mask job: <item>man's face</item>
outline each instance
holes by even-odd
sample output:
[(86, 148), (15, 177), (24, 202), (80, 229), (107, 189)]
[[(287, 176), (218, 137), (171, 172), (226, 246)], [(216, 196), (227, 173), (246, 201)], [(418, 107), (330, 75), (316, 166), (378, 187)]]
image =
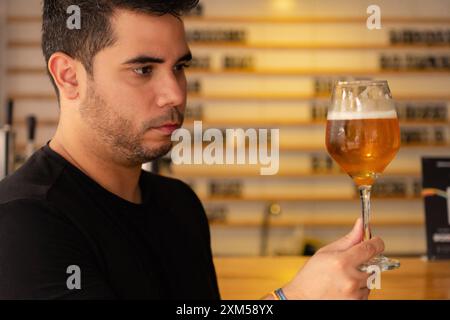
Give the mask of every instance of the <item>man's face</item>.
[(185, 37), (183, 22), (171, 15), (154, 16), (118, 10), (112, 21), (112, 25), (116, 39), (115, 44), (99, 52), (95, 57), (93, 63), (93, 75), (87, 79), (86, 95), (80, 107), (80, 116), (96, 140), (119, 161), (134, 165), (150, 161), (167, 153), (172, 146), (171, 133), (182, 124), (186, 103), (186, 80), (184, 68), (190, 59), (190, 52)]

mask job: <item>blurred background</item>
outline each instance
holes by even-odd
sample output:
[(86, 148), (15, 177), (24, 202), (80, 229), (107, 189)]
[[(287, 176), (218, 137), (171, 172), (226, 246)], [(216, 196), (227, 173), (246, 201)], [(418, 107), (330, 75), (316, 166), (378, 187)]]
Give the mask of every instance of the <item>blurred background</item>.
[[(401, 122), (402, 149), (375, 186), (372, 204), (373, 233), (385, 238), (387, 256), (420, 256), (426, 252), (420, 159), (424, 156), (450, 156), (450, 0), (403, 0), (391, 1), (339, 0), (245, 0), (202, 0), (200, 6), (184, 20), (194, 60), (188, 71), (189, 95), (185, 126), (192, 129), (194, 120), (203, 120), (203, 128), (280, 128), (280, 167), (277, 176), (260, 176), (260, 165), (173, 165), (168, 156), (153, 164), (153, 169), (188, 182), (201, 198), (210, 220), (213, 252), (217, 256), (300, 255), (312, 254), (321, 246), (347, 233), (360, 213), (360, 203), (353, 183), (328, 156), (325, 147), (325, 118), (333, 81), (341, 79), (386, 79), (389, 83)], [(17, 134), (14, 149), (14, 168), (18, 168), (31, 152), (47, 142), (55, 132), (58, 116), (57, 100), (45, 71), (45, 63), (40, 49), (41, 7), (40, 0), (0, 0), (0, 98), (2, 103), (1, 124), (9, 123)], [(366, 10), (373, 3), (381, 9), (381, 29), (368, 29), (366, 21), (370, 15)]]

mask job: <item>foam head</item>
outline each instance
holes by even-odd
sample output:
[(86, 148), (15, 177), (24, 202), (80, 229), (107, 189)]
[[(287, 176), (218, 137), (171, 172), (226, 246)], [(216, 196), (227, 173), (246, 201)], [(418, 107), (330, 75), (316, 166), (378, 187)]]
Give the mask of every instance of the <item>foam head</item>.
[(332, 111), (328, 112), (327, 119), (330, 120), (349, 120), (372, 119), (397, 119), (397, 114), (395, 110), (387, 110), (385, 111), (374, 111), (358, 112), (346, 111), (342, 112), (336, 111)]

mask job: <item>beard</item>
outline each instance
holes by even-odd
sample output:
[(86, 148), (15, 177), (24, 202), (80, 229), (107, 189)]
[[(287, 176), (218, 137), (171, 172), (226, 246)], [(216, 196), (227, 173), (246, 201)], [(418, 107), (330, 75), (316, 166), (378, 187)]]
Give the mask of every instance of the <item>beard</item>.
[[(167, 122), (172, 122), (183, 123), (184, 115), (175, 107), (171, 107), (164, 115), (154, 118), (142, 123), (137, 129), (131, 120), (125, 118), (120, 114), (113, 110), (120, 110), (120, 108), (113, 108), (109, 105), (103, 97), (96, 92), (94, 81), (89, 81), (86, 98), (80, 105), (80, 114), (81, 118), (95, 135), (94, 139), (99, 143), (102, 149), (106, 149), (113, 157), (117, 161), (125, 163), (132, 166), (139, 165), (152, 161), (163, 156), (169, 152), (173, 145), (172, 141), (163, 142), (159, 141), (153, 146), (147, 146), (144, 142), (144, 137), (147, 131), (153, 128), (159, 127)], [(121, 108), (125, 108), (128, 106), (123, 106)]]

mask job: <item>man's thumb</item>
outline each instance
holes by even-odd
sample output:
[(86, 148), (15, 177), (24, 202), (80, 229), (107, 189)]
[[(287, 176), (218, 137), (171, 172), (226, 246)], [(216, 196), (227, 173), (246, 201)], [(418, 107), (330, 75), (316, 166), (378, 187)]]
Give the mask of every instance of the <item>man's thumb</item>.
[(362, 219), (358, 218), (355, 223), (352, 230), (351, 230), (348, 234), (323, 248), (323, 250), (332, 251), (342, 251), (348, 249), (353, 246), (361, 242), (363, 235), (363, 228)]

